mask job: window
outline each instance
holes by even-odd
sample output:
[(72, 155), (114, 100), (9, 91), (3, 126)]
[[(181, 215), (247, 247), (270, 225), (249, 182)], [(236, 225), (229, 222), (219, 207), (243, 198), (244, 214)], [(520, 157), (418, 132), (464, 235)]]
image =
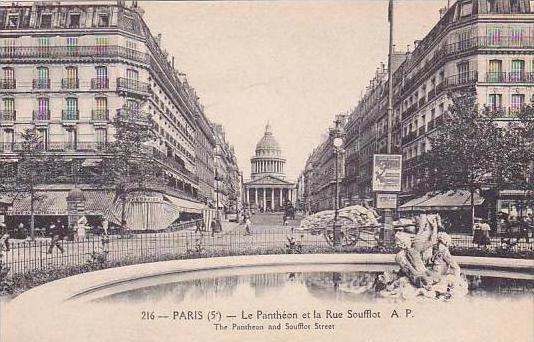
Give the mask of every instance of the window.
[(34, 82), (34, 88), (39, 89), (48, 89), (50, 86), (49, 73), (49, 69), (46, 67), (38, 67), (37, 70), (37, 78)]
[(108, 14), (104, 14), (102, 13), (98, 15), (98, 27), (108, 27), (109, 25), (109, 18)]
[(490, 111), (495, 112), (502, 110), (502, 94), (490, 94), (488, 100), (489, 103), (488, 103)]
[(77, 133), (75, 129), (68, 129), (66, 133), (66, 149), (69, 150), (74, 150), (76, 149), (77, 141)]
[(460, 16), (463, 17), (468, 16), (472, 14), (472, 1), (470, 1), (463, 3), (461, 6), (461, 11)]
[(107, 131), (106, 129), (98, 128), (96, 129), (95, 130), (95, 134), (96, 138), (97, 148), (99, 150), (103, 149), (107, 143)]
[(519, 0), (510, 0), (511, 10), (512, 13), (520, 13), (520, 7)]
[(524, 31), (523, 33), (523, 28), (519, 27), (514, 27), (510, 28), (510, 42), (513, 47), (522, 47), (523, 41)]
[(41, 17), (40, 28), (51, 28), (52, 20), (52, 14), (41, 14)]
[(487, 34), (486, 38), (488, 47), (489, 46), (499, 46), (501, 43), (501, 28), (497, 27), (493, 27), (492, 29), (491, 27), (487, 29)]
[(133, 69), (127, 69), (126, 72), (126, 78), (130, 80), (134, 80), (137, 81), (139, 78), (139, 74), (137, 70)]
[(66, 77), (62, 80), (62, 84), (64, 89), (74, 89), (78, 88), (79, 84), (78, 79), (78, 71), (77, 67), (73, 66), (69, 66), (65, 68), (65, 75)]
[(497, 13), (497, 5), (496, 0), (487, 0), (487, 5), (488, 13)]
[(97, 37), (96, 40), (96, 53), (99, 54), (106, 54), (108, 49), (109, 43), (109, 38), (107, 37)]
[(13, 29), (19, 28), (18, 27), (19, 22), (19, 18), (18, 14), (14, 15), (8, 15), (6, 23), (6, 28)]
[(109, 85), (108, 80), (108, 74), (107, 67), (105, 66), (98, 66), (95, 68), (96, 72), (96, 79), (92, 80), (92, 88), (95, 89), (107, 89)]
[(108, 105), (107, 98), (105, 97), (98, 97), (96, 98), (95, 99), (95, 103), (96, 107), (93, 113), (93, 120), (107, 120), (108, 114)]
[(488, 68), (488, 72), (487, 81), (490, 82), (504, 82), (504, 74), (502, 71), (502, 61), (500, 60), (490, 60), (489, 63)]
[(15, 89), (16, 85), (15, 81), (14, 70), (12, 67), (4, 67), (3, 70), (3, 78), (0, 82), (0, 89)]
[(49, 99), (45, 97), (40, 97), (42, 98), (38, 98), (38, 109), (34, 117), (34, 120), (48, 120), (50, 119), (49, 108)]
[(76, 13), (76, 14), (73, 13), (69, 15), (69, 28), (79, 28), (80, 26), (80, 14)]
[(78, 99), (76, 98), (67, 98), (66, 101), (66, 105), (67, 107), (65, 111), (64, 110), (63, 120), (78, 120)]
[(522, 82), (526, 81), (525, 76), (525, 61), (523, 60), (512, 60), (510, 77), (510, 81), (515, 82)]
[(471, 47), (471, 30), (467, 30), (460, 32), (458, 35), (458, 47), (460, 51), (462, 51)]
[(15, 105), (14, 98), (4, 98), (3, 101), (4, 112), (13, 112), (15, 109)]
[(468, 82), (469, 80), (469, 63), (467, 62), (462, 62), (457, 64), (458, 76), (458, 83), (460, 84), (464, 84)]
[(512, 94), (511, 97), (511, 112), (516, 113), (524, 106), (525, 100), (525, 95), (523, 94)]
[(75, 55), (78, 50), (78, 38), (76, 37), (69, 37), (66, 39), (67, 47), (67, 53), (70, 55)]
[[(14, 136), (14, 131), (11, 129), (6, 129), (0, 137), (0, 146), (0, 150), (1, 152), (3, 147), (3, 151), (7, 152), (11, 152), (13, 150)], [(0, 133), (2, 133), (1, 129)]]

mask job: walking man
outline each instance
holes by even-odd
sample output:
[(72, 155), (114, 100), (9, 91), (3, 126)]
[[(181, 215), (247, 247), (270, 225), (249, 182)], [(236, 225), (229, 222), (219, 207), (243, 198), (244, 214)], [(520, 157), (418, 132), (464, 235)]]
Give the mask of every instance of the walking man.
[(63, 255), (64, 251), (62, 244), (61, 246), (60, 240), (62, 240), (66, 234), (65, 233), (65, 229), (63, 225), (59, 225), (59, 222), (57, 227), (54, 223), (50, 227), (50, 234), (52, 234), (52, 240), (48, 249), (47, 254), (52, 254), (53, 248), (56, 247)]

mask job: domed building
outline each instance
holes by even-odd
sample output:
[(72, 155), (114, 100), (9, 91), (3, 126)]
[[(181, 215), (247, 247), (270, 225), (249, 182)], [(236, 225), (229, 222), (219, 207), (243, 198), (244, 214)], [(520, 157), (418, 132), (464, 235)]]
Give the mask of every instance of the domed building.
[(279, 144), (273, 135), (271, 127), (269, 123), (266, 124), (264, 136), (256, 144), (255, 154), (251, 159), (251, 180), (244, 184), (245, 188), (246, 203), (255, 206), (263, 211), (275, 211), (282, 210), (287, 201), (292, 201), (294, 184), (285, 179), (285, 158), (283, 158), (281, 149)]

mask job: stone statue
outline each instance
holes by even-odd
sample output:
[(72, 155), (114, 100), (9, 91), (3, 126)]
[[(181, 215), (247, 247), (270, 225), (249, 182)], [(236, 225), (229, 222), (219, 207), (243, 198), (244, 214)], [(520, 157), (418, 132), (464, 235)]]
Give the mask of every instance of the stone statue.
[(396, 244), (401, 250), (395, 255), (395, 261), (400, 267), (399, 272), (386, 272), (378, 277), (375, 283), (375, 290), (383, 296), (394, 297), (400, 296), (406, 299), (421, 296), (431, 298), (448, 300), (454, 297), (464, 296), (467, 292), (467, 282), (461, 273), (460, 267), (454, 260), (449, 250), (451, 239), (447, 233), (443, 232), (438, 233), (438, 229), (442, 229), (440, 216), (428, 215), (420, 215), (417, 219), (417, 229), (415, 234), (402, 231), (395, 235)]

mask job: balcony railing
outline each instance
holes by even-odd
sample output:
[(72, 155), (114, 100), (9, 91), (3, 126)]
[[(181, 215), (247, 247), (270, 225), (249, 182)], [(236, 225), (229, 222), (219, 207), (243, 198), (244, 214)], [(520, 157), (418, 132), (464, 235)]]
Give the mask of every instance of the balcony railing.
[(479, 48), (530, 48), (534, 47), (534, 37), (526, 36), (519, 37), (515, 36), (501, 36), (497, 37), (479, 36), (449, 44), (447, 45), (446, 54), (448, 55), (455, 54)]
[(108, 89), (109, 87), (109, 79), (107, 78), (92, 78), (91, 81), (91, 89)]
[(449, 87), (461, 86), (473, 84), (477, 82), (478, 80), (478, 73), (475, 71), (470, 71), (472, 72), (468, 72), (455, 75), (447, 77), (446, 81), (446, 85)]
[(534, 83), (534, 72), (508, 72), (510, 73), (502, 72), (487, 72), (485, 80), (489, 83)]
[(402, 115), (402, 119), (404, 119), (408, 117), (414, 113), (418, 108), (418, 103), (416, 102), (408, 108)]
[(427, 127), (423, 126), (419, 128), (418, 131), (418, 136), (421, 136), (425, 134), (426, 132), (426, 128)]
[(414, 140), (417, 136), (416, 132), (410, 132), (410, 133), (402, 138), (402, 144), (404, 145)]
[(48, 150), (53, 152), (70, 151), (84, 151), (88, 152), (97, 151), (106, 151), (108, 147), (108, 143), (104, 142), (50, 142), (48, 145)]
[(116, 45), (102, 46), (64, 46), (42, 47), (27, 46), (13, 47), (0, 47), (0, 58), (16, 59), (17, 58), (48, 58), (52, 59), (77, 57), (82, 58), (108, 58), (119, 57), (129, 59), (147, 64), (150, 63), (150, 59), (147, 53), (142, 52)]
[(33, 89), (50, 89), (50, 79), (34, 79), (33, 82)]
[(36, 121), (46, 121), (50, 120), (50, 111), (48, 110), (34, 110), (33, 113), (33, 120)]
[(79, 87), (79, 79), (77, 78), (63, 78), (62, 81), (62, 88), (65, 89), (78, 89)]
[(92, 120), (95, 121), (108, 121), (109, 119), (109, 110), (107, 109), (93, 109), (92, 112)]
[(62, 120), (67, 121), (74, 121), (79, 120), (79, 110), (77, 109), (65, 109), (67, 110), (62, 110)]
[(5, 122), (14, 122), (16, 119), (16, 111), (14, 110), (0, 110), (0, 122), (4, 123)]
[(513, 118), (518, 116), (519, 112), (526, 106), (523, 104), (521, 105), (511, 107), (495, 106), (487, 106), (483, 109), (486, 113), (486, 114), (494, 118)]
[(146, 96), (150, 95), (149, 94), (149, 87), (148, 83), (142, 82), (136, 80), (125, 78), (119, 77), (117, 80), (117, 91), (121, 91), (134, 93), (139, 94)]
[(0, 79), (0, 89), (16, 89), (16, 80), (14, 79)]

